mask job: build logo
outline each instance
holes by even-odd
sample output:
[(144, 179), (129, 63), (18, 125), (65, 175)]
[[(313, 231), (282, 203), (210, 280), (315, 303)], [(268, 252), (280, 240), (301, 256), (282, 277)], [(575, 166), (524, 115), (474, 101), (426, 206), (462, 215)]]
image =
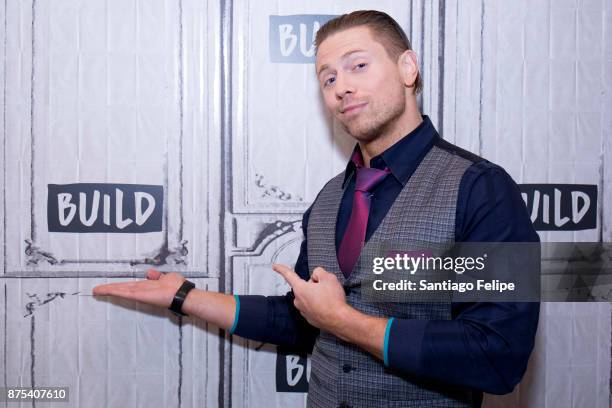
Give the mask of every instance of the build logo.
[(541, 231), (569, 231), (591, 229), (596, 228), (597, 220), (597, 186), (584, 184), (521, 184), (520, 189), (535, 229)]
[(163, 186), (153, 185), (81, 183), (77, 184), (48, 184), (47, 216), (49, 232), (60, 232), (83, 233), (89, 232), (102, 233), (138, 233), (162, 231)]

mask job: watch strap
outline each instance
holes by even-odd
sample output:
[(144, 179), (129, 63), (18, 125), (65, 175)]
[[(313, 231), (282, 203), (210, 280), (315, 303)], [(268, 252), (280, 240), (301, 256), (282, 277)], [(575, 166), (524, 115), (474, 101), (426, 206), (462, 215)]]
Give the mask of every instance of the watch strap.
[(179, 316), (188, 316), (182, 312), (182, 307), (184, 302), (187, 295), (191, 290), (195, 288), (195, 284), (191, 281), (185, 280), (182, 284), (177, 291), (169, 308), (169, 310)]

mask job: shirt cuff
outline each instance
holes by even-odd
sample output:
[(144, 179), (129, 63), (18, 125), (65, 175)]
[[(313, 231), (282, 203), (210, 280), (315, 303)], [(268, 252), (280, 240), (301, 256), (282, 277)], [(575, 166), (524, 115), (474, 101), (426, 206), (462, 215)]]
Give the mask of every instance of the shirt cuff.
[(239, 318), (240, 310), (240, 299), (238, 295), (234, 295), (235, 301), (236, 302), (234, 319), (232, 327), (231, 327), (229, 332), (230, 334), (234, 334)]
[(384, 361), (386, 366), (396, 369), (404, 373), (418, 374), (422, 355), (422, 343), (428, 321), (417, 319), (390, 319), (388, 323), (385, 338)]
[(249, 338), (260, 338), (265, 333), (265, 325), (261, 322), (266, 322), (268, 306), (266, 297), (257, 295), (234, 295), (236, 302), (236, 308), (234, 320), (232, 327), (228, 333), (235, 334), (242, 337)]
[(386, 326), (385, 333), (383, 351), (384, 365), (388, 367), (389, 366), (388, 359), (388, 343), (390, 331), (391, 326), (395, 318), (391, 317), (388, 321)]

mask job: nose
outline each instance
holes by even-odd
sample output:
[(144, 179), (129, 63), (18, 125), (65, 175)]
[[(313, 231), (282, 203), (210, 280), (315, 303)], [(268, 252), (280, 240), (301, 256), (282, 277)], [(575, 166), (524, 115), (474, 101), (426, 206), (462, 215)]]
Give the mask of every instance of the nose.
[(337, 100), (342, 100), (347, 94), (351, 94), (355, 92), (354, 86), (348, 79), (345, 75), (338, 74), (336, 77), (335, 92)]

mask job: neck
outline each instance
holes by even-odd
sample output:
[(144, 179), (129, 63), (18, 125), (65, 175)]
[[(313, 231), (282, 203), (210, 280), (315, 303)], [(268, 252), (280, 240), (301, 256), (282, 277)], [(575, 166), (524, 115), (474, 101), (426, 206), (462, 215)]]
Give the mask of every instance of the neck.
[(377, 137), (369, 141), (358, 142), (362, 153), (365, 167), (369, 167), (370, 159), (380, 154), (392, 146), (419, 126), (423, 120), (420, 112), (416, 109), (406, 109), (406, 110), (395, 123), (395, 124), (381, 134)]

